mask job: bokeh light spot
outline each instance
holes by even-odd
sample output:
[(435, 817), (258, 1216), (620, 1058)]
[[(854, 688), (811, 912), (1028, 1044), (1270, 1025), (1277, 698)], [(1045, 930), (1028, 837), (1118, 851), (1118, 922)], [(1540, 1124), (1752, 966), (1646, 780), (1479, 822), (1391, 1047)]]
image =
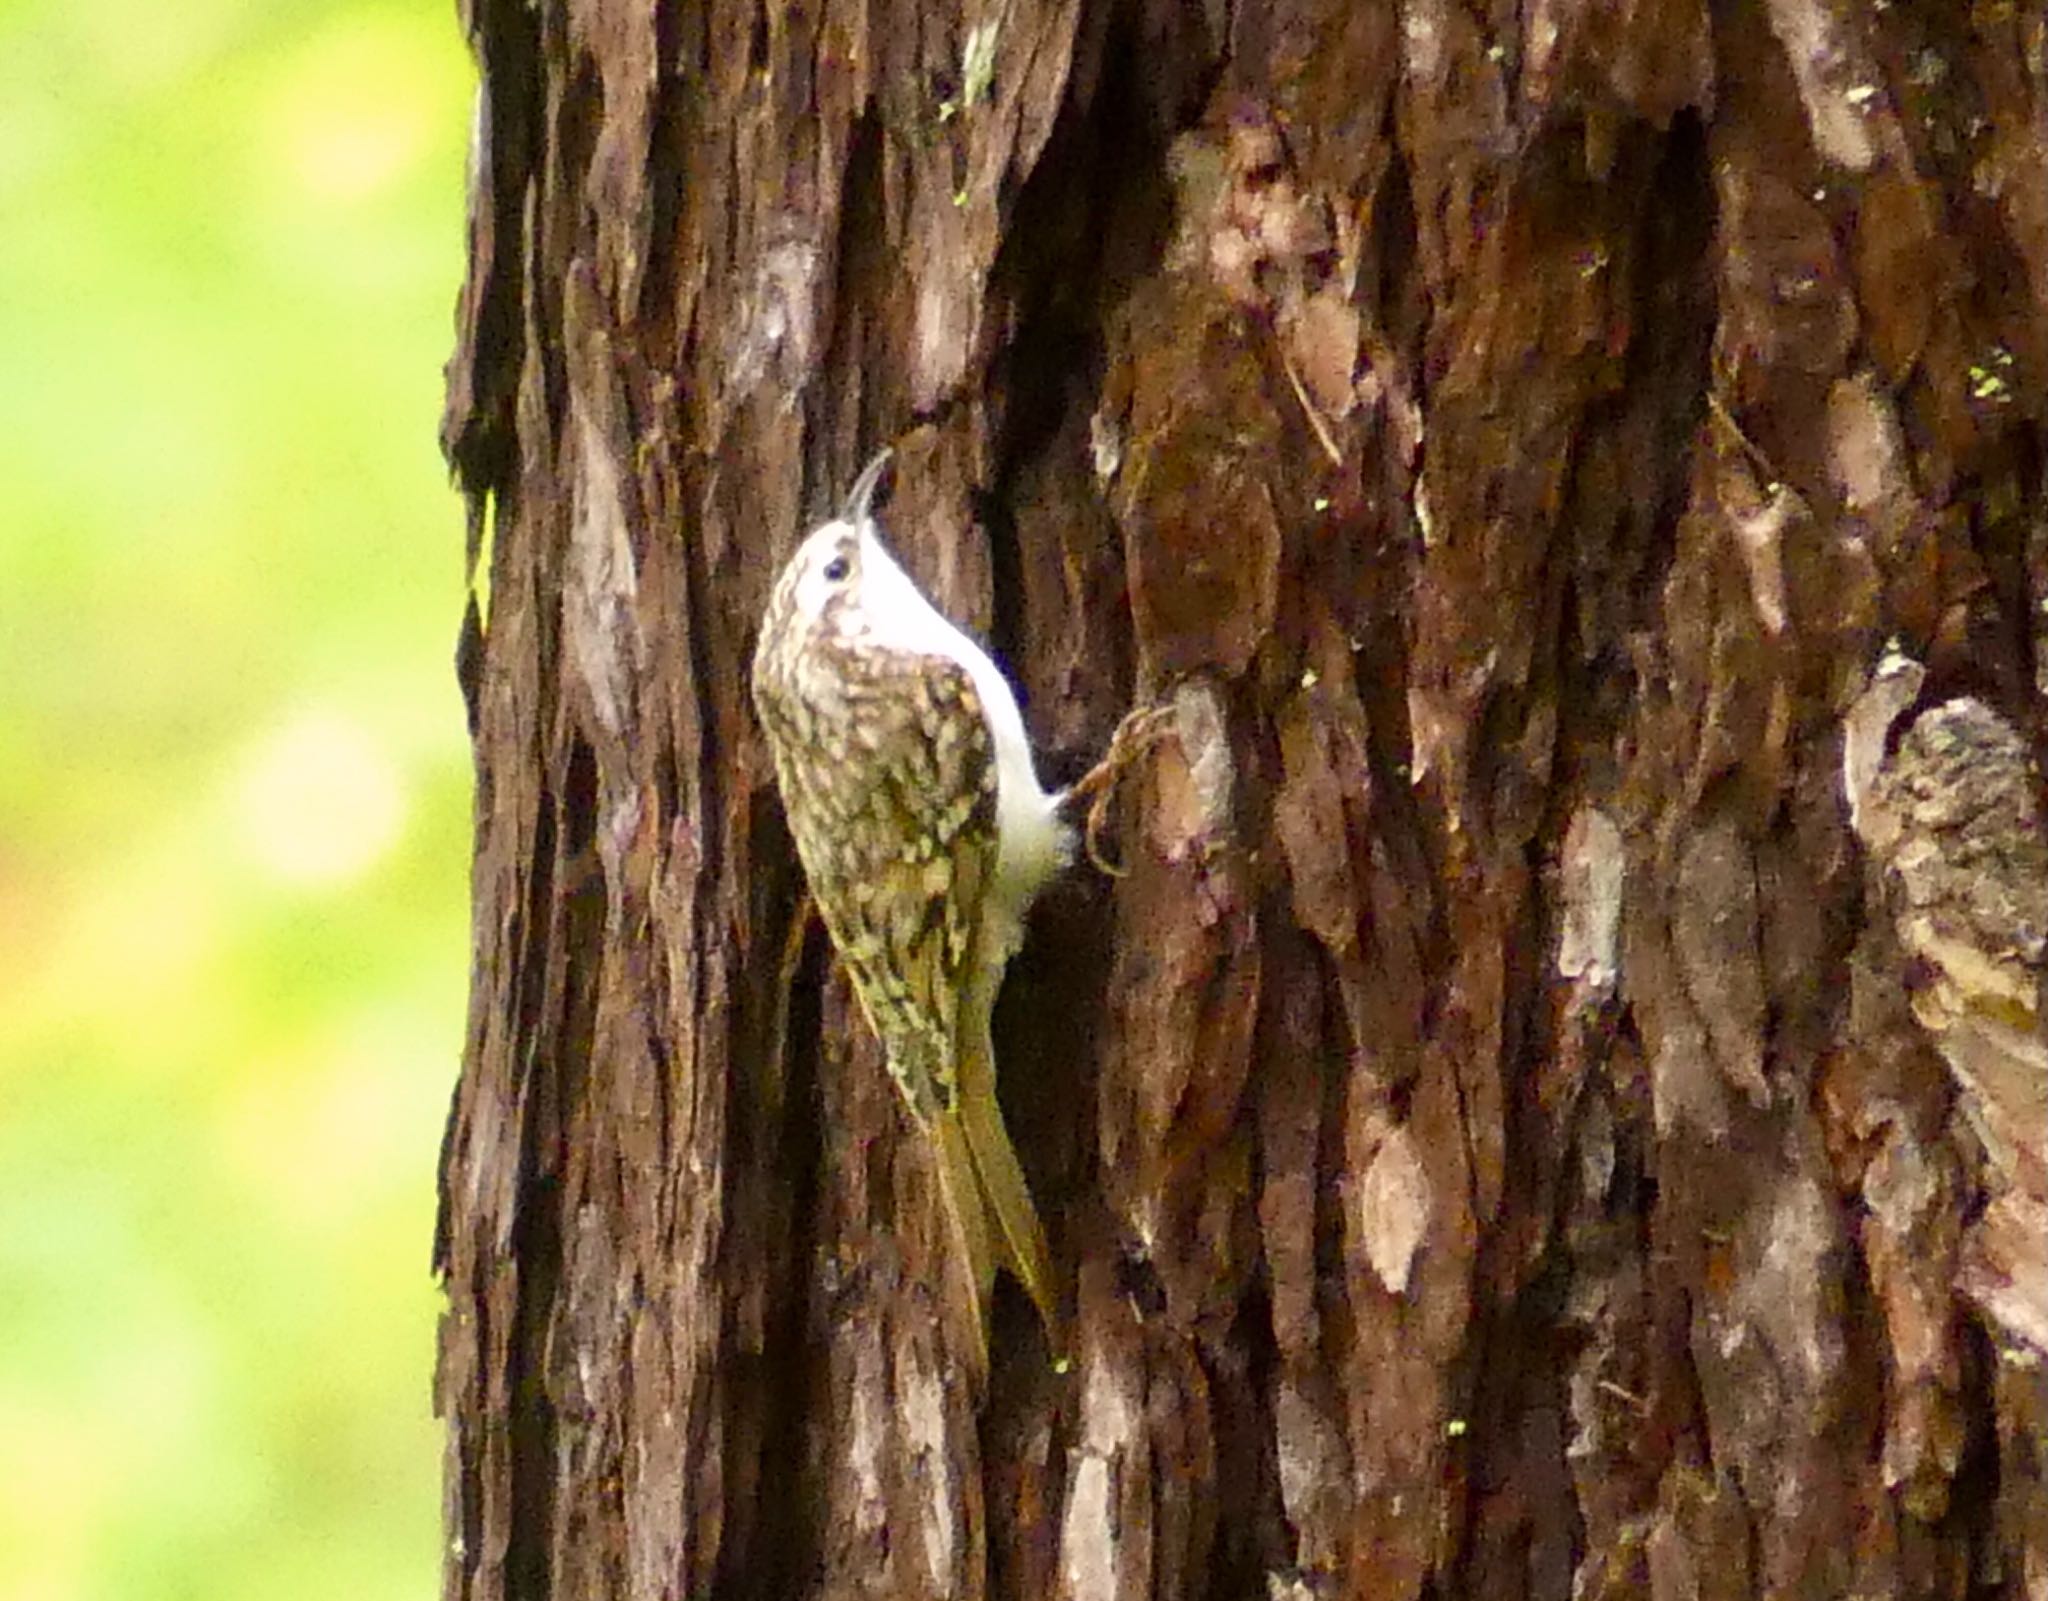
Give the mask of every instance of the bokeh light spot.
[(363, 724), (328, 709), (301, 711), (261, 739), (242, 768), (235, 790), (241, 849), (246, 859), (281, 885), (312, 889), (345, 886), (376, 865), (392, 848), (403, 829), (407, 808), (405, 789), (396, 763)]

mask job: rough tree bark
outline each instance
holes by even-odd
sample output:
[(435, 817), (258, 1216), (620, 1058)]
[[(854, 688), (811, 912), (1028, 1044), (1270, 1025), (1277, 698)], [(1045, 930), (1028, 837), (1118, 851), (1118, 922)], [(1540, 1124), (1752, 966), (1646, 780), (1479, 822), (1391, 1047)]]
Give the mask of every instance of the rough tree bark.
[[(461, 657), (478, 756), (473, 1001), (442, 1171), (448, 1596), (525, 1597), (2048, 1597), (2048, 1073), (2038, 1004), (2048, 897), (2039, 829), (2048, 592), (2048, 23), (2039, 4), (1830, 0), (1308, 0), (1193, 6), (1152, 0), (464, 1), (483, 84), (446, 448), (469, 502), (479, 590)], [(934, 1184), (819, 934), (797, 922), (800, 886), (744, 691), (752, 629), (777, 564), (878, 442), (902, 438), (891, 533), (913, 572), (1011, 664), (1050, 772), (1079, 774), (1132, 704), (1170, 704), (1175, 734), (1130, 771), (1117, 806), (1120, 880), (1077, 870), (1041, 908), (996, 1020), (1007, 1108), (1074, 1297), (1076, 1362), (1053, 1373), (1018, 1298), (998, 1303), (993, 1395), (977, 1417), (936, 1314)]]

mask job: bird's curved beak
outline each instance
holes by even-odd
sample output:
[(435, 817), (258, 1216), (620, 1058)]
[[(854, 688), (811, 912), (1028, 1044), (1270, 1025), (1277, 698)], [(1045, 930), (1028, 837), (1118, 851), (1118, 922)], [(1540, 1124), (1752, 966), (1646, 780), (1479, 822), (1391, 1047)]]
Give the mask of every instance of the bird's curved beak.
[(857, 527), (869, 522), (871, 503), (893, 455), (893, 447), (885, 446), (867, 462), (847, 496), (841, 519)]

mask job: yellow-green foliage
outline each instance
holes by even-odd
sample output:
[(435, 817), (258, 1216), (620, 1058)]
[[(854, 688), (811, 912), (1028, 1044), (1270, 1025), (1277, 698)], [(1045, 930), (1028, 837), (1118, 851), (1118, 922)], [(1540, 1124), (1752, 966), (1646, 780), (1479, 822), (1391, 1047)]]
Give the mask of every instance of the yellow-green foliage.
[(461, 258), (462, 173), (472, 79), (451, 0), (0, 0), (0, 1486), (0, 1594), (23, 1601), (172, 1597), (313, 1601), (434, 1596), (438, 1579), (438, 1437), (428, 1404), (436, 1294), (427, 1275), (436, 1144), (459, 1052), (466, 953), (467, 762), (450, 660), (462, 599), (461, 522), (434, 440)]

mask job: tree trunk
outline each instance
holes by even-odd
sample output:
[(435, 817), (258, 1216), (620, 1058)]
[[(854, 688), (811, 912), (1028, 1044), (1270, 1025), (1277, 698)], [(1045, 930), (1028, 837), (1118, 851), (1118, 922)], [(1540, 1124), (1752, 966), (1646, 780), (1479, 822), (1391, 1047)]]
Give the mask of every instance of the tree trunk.
[[(2039, 810), (2048, 668), (2048, 23), (2039, 5), (1785, 0), (1219, 5), (1063, 0), (776, 5), (464, 0), (483, 79), (446, 447), (470, 506), (476, 594), (461, 653), (478, 759), (473, 998), (442, 1173), (448, 1597), (1038, 1597), (2048, 1597), (2048, 1066), (2039, 1005), (2048, 895)], [(978, 1412), (936, 1288), (946, 1246), (931, 1172), (803, 895), (745, 686), (755, 624), (778, 566), (878, 443), (901, 440), (888, 532), (908, 568), (1014, 672), (1045, 770), (1071, 781), (1134, 704), (1171, 707), (1170, 736), (1130, 764), (1107, 812), (1121, 878), (1077, 868), (1041, 904), (996, 1016), (1006, 1111), (1069, 1283), (1074, 1363), (1054, 1372), (1014, 1285), (996, 1303), (991, 1394)]]

